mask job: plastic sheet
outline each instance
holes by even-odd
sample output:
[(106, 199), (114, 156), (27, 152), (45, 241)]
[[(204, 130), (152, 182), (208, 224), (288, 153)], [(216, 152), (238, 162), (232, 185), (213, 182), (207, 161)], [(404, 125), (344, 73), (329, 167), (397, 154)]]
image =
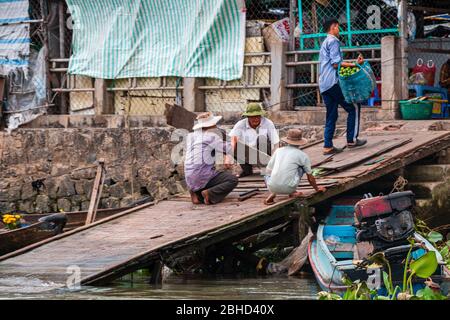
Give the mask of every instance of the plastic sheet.
[(29, 5), (28, 1), (24, 0), (25, 1), (0, 1), (0, 23), (5, 24), (0, 26), (0, 74), (7, 75), (10, 71), (18, 69), (27, 70), (29, 62), (28, 58), (30, 53), (30, 25), (27, 23), (19, 23), (19, 22), (29, 20), (29, 14), (28, 13)]
[(360, 68), (360, 70), (352, 75), (345, 77), (339, 76), (339, 80), (342, 91), (346, 101), (350, 103), (360, 103), (366, 101), (371, 95), (376, 85), (376, 79), (372, 70), (369, 63), (366, 60), (362, 65), (358, 65)]
[(156, 77), (167, 76), (190, 77), (207, 77), (228, 80), (238, 79), (242, 76), (244, 55), (245, 33), (245, 0), (221, 0), (209, 1), (187, 0), (98, 0), (94, 1), (78, 0), (67, 0), (74, 24), (72, 47), (73, 51), (69, 64), (69, 73), (97, 78), (112, 79), (135, 77)]
[(29, 68), (25, 70), (21, 68), (16, 69), (10, 72), (8, 76), (9, 80), (9, 92), (10, 92), (6, 106), (7, 122), (7, 130), (10, 131), (25, 123), (31, 121), (40, 115), (46, 112), (46, 75), (45, 68), (44, 49), (40, 49), (39, 53), (33, 50), (30, 56)]

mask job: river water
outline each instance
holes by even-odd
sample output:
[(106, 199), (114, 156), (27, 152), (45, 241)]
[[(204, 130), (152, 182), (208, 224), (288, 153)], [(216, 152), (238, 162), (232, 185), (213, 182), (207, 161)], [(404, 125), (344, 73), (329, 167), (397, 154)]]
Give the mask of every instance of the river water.
[(217, 277), (169, 275), (164, 281), (162, 286), (158, 287), (152, 286), (147, 283), (147, 277), (133, 274), (104, 287), (83, 287), (77, 290), (63, 289), (44, 291), (42, 283), (18, 279), (0, 279), (0, 299), (234, 299), (238, 300), (267, 299), (316, 299), (316, 295), (319, 289), (313, 276), (292, 277), (282, 276), (253, 277), (247, 276)]

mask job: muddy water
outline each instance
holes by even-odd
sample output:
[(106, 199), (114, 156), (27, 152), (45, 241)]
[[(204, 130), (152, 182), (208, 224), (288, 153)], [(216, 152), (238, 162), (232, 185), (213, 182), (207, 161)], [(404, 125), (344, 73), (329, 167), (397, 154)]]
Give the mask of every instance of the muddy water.
[(117, 281), (106, 287), (83, 287), (77, 290), (61, 289), (52, 290), (50, 284), (35, 280), (15, 278), (4, 279), (0, 278), (0, 299), (235, 299), (239, 300), (264, 299), (316, 299), (316, 293), (320, 290), (312, 276), (294, 277), (281, 276), (259, 277), (219, 277), (185, 276), (169, 275), (165, 280), (161, 288), (147, 285), (147, 277), (135, 274)]

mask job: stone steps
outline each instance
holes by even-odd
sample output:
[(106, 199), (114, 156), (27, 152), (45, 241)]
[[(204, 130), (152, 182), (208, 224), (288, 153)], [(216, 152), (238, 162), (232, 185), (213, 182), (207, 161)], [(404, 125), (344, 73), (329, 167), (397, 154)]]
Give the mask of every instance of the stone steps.
[(442, 182), (409, 182), (406, 188), (409, 190), (413, 191), (416, 197), (416, 199), (431, 199), (433, 198), (433, 194), (435, 194), (437, 189), (443, 188), (441, 187), (446, 184), (445, 183), (441, 181)]
[(447, 224), (450, 224), (450, 216), (448, 208), (450, 208), (450, 199), (416, 199), (416, 209), (414, 213), (417, 218), (426, 222), (429, 227), (435, 227)]
[(442, 150), (440, 154), (439, 153), (438, 162), (440, 164), (450, 164), (450, 148), (445, 149), (447, 150)]
[(405, 177), (408, 181), (415, 182), (436, 182), (443, 181), (450, 178), (450, 164), (434, 164), (432, 165), (415, 165), (407, 167), (405, 171)]

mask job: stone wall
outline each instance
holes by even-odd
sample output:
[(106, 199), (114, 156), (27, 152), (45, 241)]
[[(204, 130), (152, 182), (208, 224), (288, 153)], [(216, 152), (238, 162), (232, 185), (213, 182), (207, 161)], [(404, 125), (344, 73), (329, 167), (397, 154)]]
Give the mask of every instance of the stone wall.
[[(0, 213), (17, 210), (33, 213), (88, 210), (90, 195), (96, 173), (96, 161), (101, 158), (106, 159), (106, 179), (101, 198), (100, 207), (105, 208), (123, 207), (145, 196), (155, 199), (159, 199), (185, 191), (185, 187), (182, 166), (172, 163), (171, 154), (178, 141), (170, 142), (173, 129), (166, 127), (130, 128), (25, 128), (19, 129), (10, 134), (0, 132)], [(323, 126), (300, 126), (304, 131), (305, 137), (312, 141), (323, 138)], [(280, 135), (284, 136), (289, 128), (298, 126), (280, 126)], [(36, 189), (36, 183), (40, 179), (44, 186)], [(343, 128), (337, 128), (337, 134), (343, 134)], [(228, 130), (232, 126), (223, 126)]]
[[(0, 213), (15, 210), (22, 210), (28, 212), (48, 212), (86, 210), (89, 205), (90, 194), (96, 172), (96, 160), (106, 158), (106, 179), (100, 206), (113, 208), (125, 206), (145, 195), (157, 199), (184, 191), (183, 179), (178, 170), (178, 166), (172, 163), (170, 157), (172, 148), (176, 143), (170, 141), (171, 130), (167, 128), (142, 128), (129, 130), (125, 129), (20, 129), (9, 135), (3, 132), (0, 136)], [(44, 185), (39, 188), (33, 187), (33, 181), (43, 180)]]

